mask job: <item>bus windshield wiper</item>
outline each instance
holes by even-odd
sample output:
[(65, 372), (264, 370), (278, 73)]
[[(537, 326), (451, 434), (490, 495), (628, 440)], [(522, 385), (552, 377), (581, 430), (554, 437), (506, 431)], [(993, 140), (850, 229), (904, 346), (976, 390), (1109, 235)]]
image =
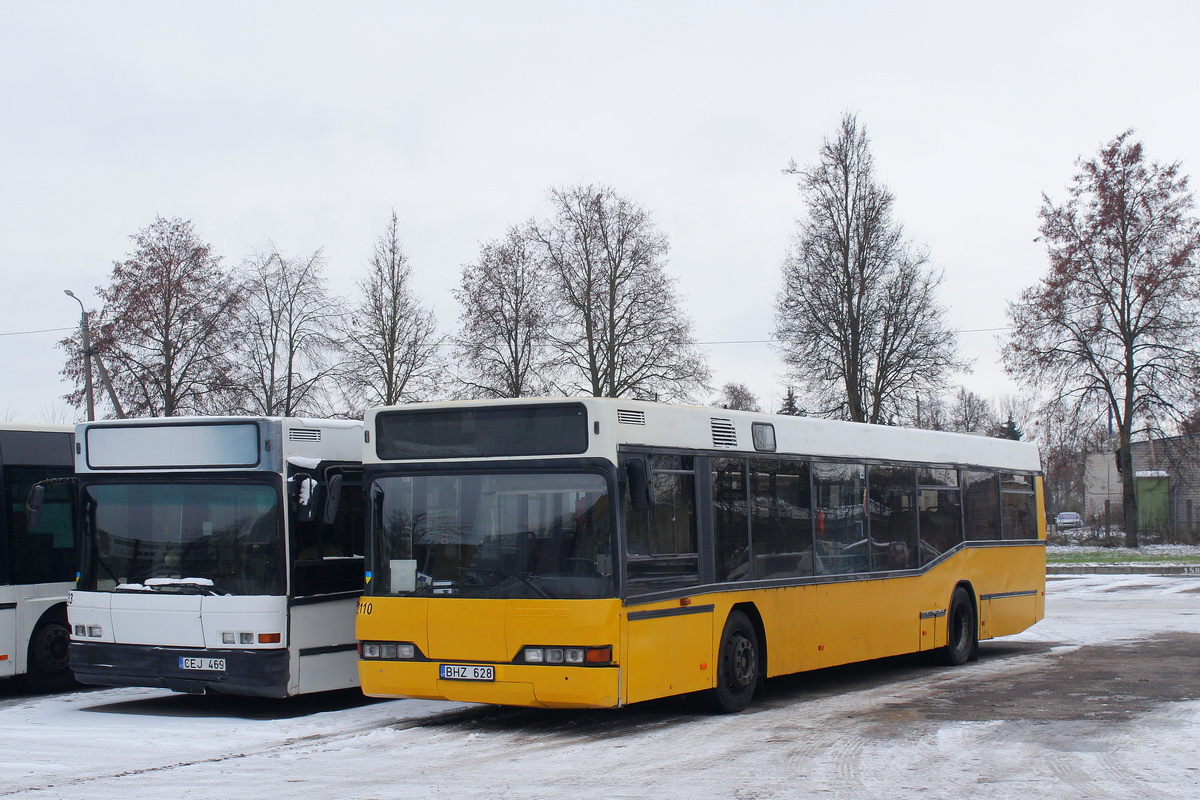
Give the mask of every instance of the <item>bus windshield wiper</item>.
[(470, 572), (481, 572), (508, 578), (516, 579), (543, 597), (549, 599), (554, 599), (553, 595), (549, 593), (537, 583), (535, 581), (536, 576), (530, 573), (522, 573), (489, 568), (473, 567), (460, 567), (460, 569)]
[(214, 589), (212, 579), (190, 577), (181, 579), (171, 578), (148, 578), (142, 583), (122, 583), (115, 588), (117, 592), (142, 592), (219, 595)]

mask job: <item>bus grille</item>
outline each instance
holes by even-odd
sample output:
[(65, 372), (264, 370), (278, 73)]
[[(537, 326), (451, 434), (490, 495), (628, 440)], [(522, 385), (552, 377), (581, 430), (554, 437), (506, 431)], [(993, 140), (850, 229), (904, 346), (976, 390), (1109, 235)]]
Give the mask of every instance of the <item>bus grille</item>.
[(288, 439), (294, 441), (321, 442), (321, 429), (308, 429), (292, 428), (289, 431)]
[(643, 411), (617, 409), (617, 419), (620, 424), (645, 425), (645, 415)]

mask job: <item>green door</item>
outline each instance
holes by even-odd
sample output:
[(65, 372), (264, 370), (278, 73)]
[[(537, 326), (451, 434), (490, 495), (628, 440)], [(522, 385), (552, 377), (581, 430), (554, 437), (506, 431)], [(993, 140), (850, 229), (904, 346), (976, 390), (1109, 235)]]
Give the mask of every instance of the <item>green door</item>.
[(1169, 479), (1165, 477), (1137, 477), (1138, 521), (1139, 531), (1155, 531), (1164, 534), (1169, 533)]

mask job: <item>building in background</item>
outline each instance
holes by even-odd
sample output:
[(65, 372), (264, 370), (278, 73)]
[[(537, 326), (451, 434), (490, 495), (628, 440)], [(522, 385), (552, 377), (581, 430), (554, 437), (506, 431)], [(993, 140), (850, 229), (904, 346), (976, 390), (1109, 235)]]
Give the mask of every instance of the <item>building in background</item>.
[[(1200, 539), (1200, 446), (1200, 436), (1182, 436), (1132, 442), (1131, 450), (1138, 504), (1139, 532), (1154, 535), (1158, 541), (1194, 543)], [(1089, 525), (1104, 525), (1105, 501), (1109, 503), (1111, 525), (1121, 528), (1122, 486), (1114, 455), (1110, 452), (1088, 454), (1086, 458), (1084, 481), (1084, 518)]]

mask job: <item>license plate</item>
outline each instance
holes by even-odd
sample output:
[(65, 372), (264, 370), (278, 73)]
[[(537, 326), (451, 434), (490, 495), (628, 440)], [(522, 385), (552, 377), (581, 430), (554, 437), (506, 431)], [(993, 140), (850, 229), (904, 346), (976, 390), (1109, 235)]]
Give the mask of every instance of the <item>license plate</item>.
[(226, 668), (226, 660), (221, 658), (179, 657), (179, 668), (186, 670), (197, 670), (206, 671), (225, 672)]
[(442, 664), (440, 668), (440, 675), (441, 679), (476, 681), (494, 681), (494, 667), (490, 665), (476, 665)]

